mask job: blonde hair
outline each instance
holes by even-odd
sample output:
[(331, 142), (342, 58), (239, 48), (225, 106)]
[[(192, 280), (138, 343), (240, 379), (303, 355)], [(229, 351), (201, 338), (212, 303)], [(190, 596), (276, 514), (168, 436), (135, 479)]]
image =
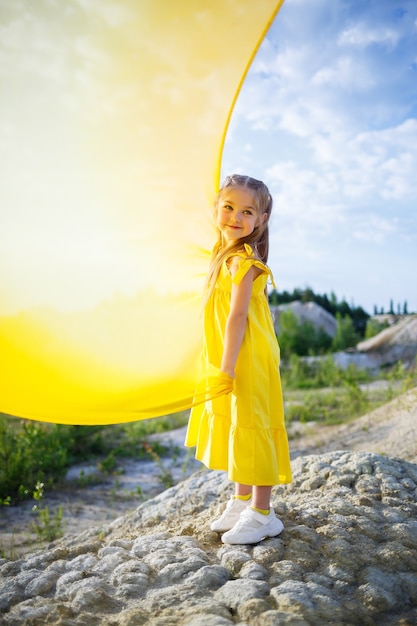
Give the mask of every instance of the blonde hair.
[(242, 249), (245, 243), (252, 247), (254, 253), (254, 257), (265, 263), (267, 262), (269, 249), (269, 233), (268, 224), (272, 209), (273, 200), (270, 193), (266, 185), (261, 181), (245, 175), (234, 174), (227, 176), (215, 199), (214, 206), (214, 214), (217, 216), (218, 207), (225, 190), (231, 187), (241, 187), (249, 189), (254, 192), (254, 198), (255, 208), (260, 217), (266, 214), (266, 219), (260, 222), (249, 235), (231, 243), (225, 245), (220, 231), (218, 231), (218, 240), (213, 252), (209, 268), (206, 284), (206, 301), (212, 293), (222, 265), (226, 258)]

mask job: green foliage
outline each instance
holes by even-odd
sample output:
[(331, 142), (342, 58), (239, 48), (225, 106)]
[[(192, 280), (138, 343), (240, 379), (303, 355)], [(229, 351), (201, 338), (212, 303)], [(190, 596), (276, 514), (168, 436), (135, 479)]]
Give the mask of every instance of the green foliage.
[(365, 384), (374, 380), (368, 372), (356, 368), (351, 364), (345, 371), (335, 365), (331, 356), (325, 359), (302, 359), (293, 356), (290, 363), (282, 369), (282, 374), (286, 405), (286, 421), (313, 422), (332, 424), (342, 423), (359, 416), (391, 400), (404, 392), (417, 386), (417, 357), (413, 367), (406, 368), (403, 363), (399, 362), (387, 372), (382, 372), (379, 377), (388, 384), (374, 387)]
[(48, 481), (51, 485), (64, 475), (68, 461), (67, 441), (62, 439), (60, 430), (51, 426), (4, 416), (0, 416), (0, 500), (4, 503), (12, 503), (22, 498), (30, 497), (36, 488), (37, 484)]
[(348, 316), (344, 316), (340, 313), (336, 314), (337, 325), (336, 334), (331, 345), (333, 351), (341, 351), (354, 346), (360, 341), (360, 337), (356, 331), (354, 325), (352, 318)]
[(346, 421), (363, 413), (366, 409), (368, 403), (365, 395), (358, 385), (358, 383), (345, 383), (343, 389), (331, 390), (324, 393), (310, 392), (305, 395), (302, 402), (289, 403), (286, 409), (286, 422), (297, 421), (304, 423), (312, 421), (330, 424), (338, 424)]
[(346, 384), (357, 384), (367, 382), (371, 380), (371, 375), (364, 370), (360, 370), (351, 365), (344, 369), (337, 366), (331, 354), (325, 358), (301, 358), (296, 355), (292, 355), (288, 363), (282, 365), (281, 372), (283, 384), (283, 388), (294, 389), (320, 389), (330, 387), (340, 387)]
[(320, 328), (317, 328), (312, 322), (306, 321), (300, 323), (295, 315), (290, 309), (281, 313), (279, 320), (279, 333), (278, 335), (281, 353), (283, 359), (289, 359), (293, 355), (303, 356), (311, 354), (324, 354), (330, 347), (332, 339)]
[(416, 356), (413, 366), (406, 368), (404, 364), (400, 361), (399, 361), (385, 373), (381, 374), (389, 383), (390, 394), (388, 400), (392, 399), (398, 392), (403, 393), (417, 386), (417, 358)]
[(146, 442), (143, 445), (145, 451), (149, 456), (155, 463), (159, 468), (158, 481), (162, 484), (167, 488), (171, 487), (174, 483), (174, 479), (172, 474), (170, 470), (164, 467), (160, 456), (156, 450)]
[(366, 326), (365, 337), (367, 339), (369, 339), (383, 331), (383, 330), (389, 326), (388, 322), (384, 322), (382, 323), (373, 318), (370, 318), (367, 322)]
[(112, 474), (116, 473), (117, 469), (117, 461), (114, 449), (98, 464), (98, 469), (106, 474)]
[(110, 450), (108, 442), (105, 440), (102, 426), (69, 426), (57, 425), (56, 427), (62, 434), (62, 436), (66, 438), (69, 457), (69, 461), (72, 463), (85, 461), (97, 455), (108, 454)]
[[(118, 471), (118, 458), (123, 457), (143, 458), (148, 455), (142, 444), (150, 433), (168, 431), (184, 425), (188, 418), (188, 412), (184, 411), (180, 413), (153, 419), (111, 426), (74, 426), (46, 424), (19, 419), (0, 414), (0, 506), (10, 505), (20, 500), (33, 497), (37, 485), (48, 485), (48, 489), (52, 488), (64, 477), (68, 467), (72, 464), (96, 458), (102, 472), (113, 474)], [(151, 446), (159, 456), (166, 454), (168, 448), (155, 441)], [(79, 481), (80, 486), (90, 484), (92, 479), (83, 477)]]
[[(42, 507), (36, 504), (32, 507), (32, 511), (37, 514), (37, 521), (33, 522), (31, 526), (38, 536), (39, 541), (52, 541), (62, 536), (63, 534), (62, 524), (63, 514), (63, 507), (60, 505), (58, 506), (54, 516), (51, 517), (49, 507)], [(33, 493), (33, 498), (37, 501), (42, 500), (44, 493), (44, 484), (39, 482), (38, 482)]]

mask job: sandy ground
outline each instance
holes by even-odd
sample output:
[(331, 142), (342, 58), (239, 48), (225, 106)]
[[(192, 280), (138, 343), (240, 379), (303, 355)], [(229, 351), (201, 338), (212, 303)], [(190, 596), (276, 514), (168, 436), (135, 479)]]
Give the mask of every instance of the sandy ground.
[[(94, 465), (82, 465), (74, 467), (68, 472), (65, 486), (56, 493), (46, 493), (39, 507), (48, 508), (52, 518), (60, 504), (63, 508), (62, 528), (65, 535), (74, 534), (95, 526), (98, 533), (104, 524), (135, 508), (146, 499), (153, 497), (170, 485), (168, 479), (174, 484), (196, 472), (205, 470), (192, 456), (192, 451), (183, 448), (185, 427), (168, 433), (151, 436), (156, 439), (163, 439), (164, 444), (172, 444), (172, 450), (179, 450), (178, 454), (158, 461), (160, 462), (124, 460), (114, 475), (101, 476)], [(292, 458), (308, 454), (320, 454), (327, 451), (341, 449), (368, 451), (400, 458), (417, 464), (417, 389), (414, 389), (374, 411), (347, 424), (336, 426), (324, 426), (320, 424), (290, 424), (288, 431)], [(40, 542), (34, 524), (44, 528), (39, 518), (39, 513), (32, 510), (34, 502), (30, 501), (13, 507), (0, 507), (0, 552), (8, 558), (16, 558), (41, 547), (45, 542)], [(84, 477), (89, 476), (100, 483), (78, 488), (76, 482), (82, 472)]]

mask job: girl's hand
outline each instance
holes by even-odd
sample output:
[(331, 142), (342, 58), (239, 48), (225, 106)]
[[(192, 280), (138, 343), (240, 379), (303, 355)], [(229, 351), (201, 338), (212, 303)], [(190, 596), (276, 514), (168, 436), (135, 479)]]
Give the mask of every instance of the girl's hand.
[(235, 378), (235, 374), (234, 369), (221, 369), (220, 372), (221, 374), (225, 374), (230, 377), (234, 379)]

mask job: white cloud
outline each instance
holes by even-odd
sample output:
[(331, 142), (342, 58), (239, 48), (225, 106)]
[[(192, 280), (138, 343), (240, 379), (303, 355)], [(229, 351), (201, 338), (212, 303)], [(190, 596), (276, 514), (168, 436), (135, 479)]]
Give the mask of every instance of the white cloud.
[(397, 45), (402, 33), (389, 27), (371, 28), (367, 27), (367, 25), (359, 23), (344, 30), (339, 36), (337, 42), (339, 46), (352, 46), (364, 48), (373, 44), (380, 44), (392, 49)]
[(372, 213), (362, 216), (356, 216), (355, 223), (352, 233), (355, 238), (363, 241), (381, 243), (388, 237), (396, 235), (398, 230), (398, 219), (392, 219), (390, 220)]
[(277, 162), (267, 170), (266, 175), (273, 192), (279, 214), (285, 221), (289, 220), (300, 232), (320, 231), (322, 235), (331, 231), (335, 223), (339, 224), (344, 218), (345, 208), (338, 198), (337, 190), (338, 186), (333, 174), (324, 172), (320, 175), (313, 169), (301, 169), (297, 163), (289, 161), (290, 162)]
[(320, 68), (312, 78), (312, 84), (320, 86), (329, 85), (337, 86), (342, 89), (349, 91), (367, 91), (375, 85), (375, 77), (371, 71), (367, 67), (364, 63), (357, 59), (345, 55), (337, 60), (332, 66)]
[(359, 240), (380, 243), (395, 235), (398, 239), (406, 239), (417, 234), (416, 224), (408, 222), (408, 216), (417, 194), (417, 120), (409, 120), (396, 127), (382, 131), (365, 132), (355, 135), (331, 134), (326, 137), (319, 133), (310, 137), (302, 161), (290, 160), (277, 161), (266, 170), (265, 175), (273, 191), (280, 216), (280, 226), (287, 225), (292, 237), (300, 239), (310, 236), (319, 239), (330, 235), (345, 238), (351, 235)]
[[(386, 277), (390, 276), (389, 291), (394, 281), (403, 298), (410, 298), (409, 270), (399, 268), (399, 258), (417, 261), (415, 243), (417, 236), (416, 206), (417, 198), (417, 124), (414, 105), (417, 95), (415, 76), (417, 7), (414, 0), (401, 0), (401, 7), (393, 7), (391, 0), (364, 3), (359, 0), (325, 0), (315, 2), (287, 0), (261, 49), (245, 84), (236, 112), (233, 137), (240, 155), (248, 139), (252, 146), (252, 170), (269, 184), (274, 197), (275, 207), (271, 227), (271, 264), (287, 275), (287, 286), (321, 282), (324, 289), (335, 288), (340, 293), (348, 283), (351, 295), (356, 297), (355, 285), (360, 268), (368, 267), (370, 274), (366, 278), (365, 301), (385, 302)], [(369, 291), (369, 278), (377, 277), (374, 296)], [(378, 259), (377, 266), (370, 268), (369, 259)], [(231, 146), (227, 151), (228, 160), (233, 161)]]
[(356, 161), (361, 178), (371, 180), (373, 184), (373, 191), (383, 198), (400, 200), (414, 197), (417, 192), (417, 182), (415, 173), (417, 172), (417, 120), (409, 119), (395, 127), (378, 131), (364, 132), (352, 140), (348, 148), (351, 152), (352, 159)]

